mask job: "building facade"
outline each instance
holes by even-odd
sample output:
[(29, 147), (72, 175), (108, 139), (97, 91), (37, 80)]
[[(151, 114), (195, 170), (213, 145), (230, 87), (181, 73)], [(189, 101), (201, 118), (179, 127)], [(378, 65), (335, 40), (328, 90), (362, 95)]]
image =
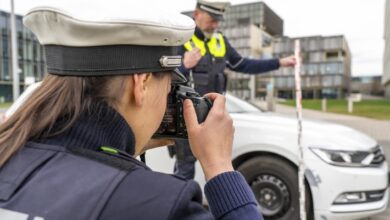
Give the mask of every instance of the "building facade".
[[(272, 58), (272, 50), (271, 46), (274, 37), (283, 36), (283, 19), (275, 13), (272, 9), (262, 2), (254, 2), (256, 3), (241, 4), (230, 7), (226, 13), (224, 22), (221, 23), (221, 29), (224, 34), (229, 40), (232, 46), (244, 57), (256, 59), (268, 59)], [(264, 88), (264, 85), (256, 80), (259, 76), (239, 73), (227, 69), (226, 72), (229, 78), (228, 85), (228, 91), (239, 97), (246, 99), (252, 99), (256, 98), (256, 88)]]
[[(25, 86), (25, 80), (29, 79), (30, 80), (38, 81), (42, 80), (45, 70), (45, 61), (44, 50), (35, 37), (28, 29), (23, 26), (21, 16), (16, 15), (16, 24), (18, 56), (19, 73), (21, 92)], [(0, 32), (1, 30), (0, 39), (0, 102), (8, 101), (12, 101), (12, 66), (11, 43), (10, 14), (0, 10)]]
[[(234, 28), (242, 26), (247, 26), (254, 25), (273, 36), (283, 36), (283, 20), (270, 8), (263, 2), (255, 2), (243, 4), (233, 5), (227, 9), (224, 15), (224, 21), (222, 21), (219, 28), (223, 31), (229, 28)], [(193, 11), (187, 11), (182, 13), (192, 18), (193, 14)]]
[[(267, 59), (272, 58), (272, 50), (271, 45), (273, 37), (269, 34), (256, 26), (252, 24), (252, 25), (227, 28), (224, 31), (224, 33), (228, 38), (232, 46), (244, 57), (256, 59)], [(254, 99), (256, 95), (255, 91), (256, 86), (256, 75), (243, 74), (226, 69), (225, 72), (228, 76), (228, 91), (239, 97), (246, 99)]]
[[(284, 37), (280, 38), (275, 38), (272, 45), (273, 51), (273, 57), (280, 58), (294, 54), (294, 43), (299, 38), (301, 46), (301, 56), (303, 61), (301, 70), (302, 78), (302, 92), (303, 98), (315, 99), (324, 97), (333, 98), (341, 98), (348, 94), (350, 90), (351, 70), (351, 53), (346, 40), (344, 36), (315, 36), (295, 38)], [(290, 99), (294, 97), (295, 93), (295, 89), (294, 68), (280, 68), (279, 70), (266, 74), (257, 76), (257, 81), (262, 82), (271, 80), (274, 90), (275, 96)], [(265, 96), (262, 93), (262, 88), (257, 88), (257, 96)]]
[(284, 27), (282, 18), (279, 16), (269, 7), (263, 2), (256, 2), (252, 3), (234, 5), (228, 8), (224, 16), (224, 20), (221, 24), (221, 29), (224, 30), (237, 27), (244, 26), (254, 25), (260, 28), (260, 29), (273, 36), (283, 36), (283, 29)]
[(384, 32), (385, 48), (383, 62), (383, 73), (382, 82), (384, 86), (385, 92), (385, 97), (389, 99), (390, 99), (390, 0), (386, 0), (385, 7), (385, 20), (384, 24), (385, 24)]
[(369, 95), (374, 96), (383, 97), (384, 91), (384, 89), (381, 82), (382, 82), (382, 76), (361, 76), (357, 77), (352, 77), (351, 84), (351, 93), (359, 93), (365, 95)]

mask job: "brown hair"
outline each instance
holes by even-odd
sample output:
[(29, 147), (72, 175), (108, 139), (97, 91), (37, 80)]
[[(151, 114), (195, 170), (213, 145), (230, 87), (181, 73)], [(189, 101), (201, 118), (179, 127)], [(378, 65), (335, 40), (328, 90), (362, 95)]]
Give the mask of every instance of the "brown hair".
[[(128, 76), (114, 76), (86, 77), (66, 77), (51, 75), (47, 75), (41, 84), (10, 118), (0, 125), (0, 167), (19, 149), (30, 139), (46, 137), (60, 133), (71, 127), (83, 111), (89, 108), (93, 102), (102, 100), (106, 102), (111, 106), (115, 107), (124, 90), (124, 83)], [(57, 120), (63, 116), (67, 119), (64, 127), (59, 131), (54, 131), (53, 127)]]

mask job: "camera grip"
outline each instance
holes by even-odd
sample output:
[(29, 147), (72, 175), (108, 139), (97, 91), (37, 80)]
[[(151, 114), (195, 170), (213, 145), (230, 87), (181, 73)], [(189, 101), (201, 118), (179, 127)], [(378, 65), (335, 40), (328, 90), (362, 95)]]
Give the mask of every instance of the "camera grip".
[(212, 102), (207, 98), (201, 97), (203, 98), (192, 98), (192, 103), (193, 101), (194, 106), (198, 121), (198, 123), (201, 123), (205, 121), (207, 117), (208, 113), (212, 106)]

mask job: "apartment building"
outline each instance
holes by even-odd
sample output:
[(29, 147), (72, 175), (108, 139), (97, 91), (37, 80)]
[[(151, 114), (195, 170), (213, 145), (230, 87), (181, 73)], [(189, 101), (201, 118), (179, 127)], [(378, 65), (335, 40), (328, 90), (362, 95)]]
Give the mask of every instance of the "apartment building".
[[(326, 97), (331, 98), (341, 98), (350, 92), (351, 68), (351, 53), (347, 41), (343, 35), (338, 36), (313, 36), (293, 38), (285, 37), (275, 38), (272, 45), (273, 51), (273, 57), (280, 58), (294, 54), (294, 50), (295, 40), (300, 40), (301, 48), (301, 56), (303, 60), (301, 72), (302, 76), (302, 86), (303, 98), (314, 98), (314, 99)], [(272, 79), (275, 95), (282, 98), (293, 98), (295, 94), (295, 89), (294, 68), (281, 68), (268, 74), (260, 75), (257, 79), (260, 83)], [(256, 96), (264, 96), (264, 88), (257, 88)]]

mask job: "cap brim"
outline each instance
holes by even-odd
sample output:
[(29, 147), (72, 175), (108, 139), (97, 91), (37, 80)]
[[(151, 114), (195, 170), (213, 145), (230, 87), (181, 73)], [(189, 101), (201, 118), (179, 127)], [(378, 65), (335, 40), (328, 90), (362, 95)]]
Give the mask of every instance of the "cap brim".
[(224, 13), (224, 9), (216, 8), (212, 6), (205, 4), (198, 3), (197, 7), (201, 10), (207, 12), (211, 17), (217, 21), (223, 21), (224, 19), (223, 15)]
[(224, 16), (222, 15), (209, 12), (208, 13), (211, 17), (217, 21), (224, 21)]
[(185, 77), (177, 68), (172, 71), (173, 75), (172, 73), (172, 78), (171, 83), (174, 84), (182, 84), (187, 82), (188, 81), (186, 77)]

